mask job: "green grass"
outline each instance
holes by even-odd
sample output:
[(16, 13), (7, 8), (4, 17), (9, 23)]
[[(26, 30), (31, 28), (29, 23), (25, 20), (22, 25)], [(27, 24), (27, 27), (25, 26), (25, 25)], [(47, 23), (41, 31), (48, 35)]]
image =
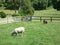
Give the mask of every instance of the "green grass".
[[(7, 14), (14, 14), (15, 12), (15, 10), (11, 10), (5, 9), (6, 8), (2, 6), (1, 8), (0, 6), (0, 12), (3, 12)], [(16, 13), (18, 13), (18, 10), (16, 10)]]
[(34, 15), (37, 16), (56, 16), (56, 15), (60, 16), (60, 11), (57, 11), (56, 9), (50, 8), (52, 9), (42, 10), (37, 11), (39, 10), (35, 11)]
[[(4, 12), (6, 14), (13, 14), (16, 12), (14, 10), (0, 10), (0, 12)], [(16, 11), (17, 14), (19, 12), (17, 11)]]
[[(16, 23), (6, 24), (0, 25), (0, 45), (60, 45), (60, 23), (58, 22), (49, 22), (48, 24), (44, 24), (40, 22), (18, 22), (20, 23)], [(11, 31), (15, 29), (13, 28), (19, 27), (20, 26), (24, 26), (25, 28), (25, 33), (24, 37), (21, 37), (21, 35), (15, 36), (11, 36)]]
[[(34, 16), (56, 16), (56, 15), (60, 16), (60, 11), (56, 11), (58, 10), (52, 8), (52, 6), (50, 7), (45, 10), (40, 10), (34, 11)], [(0, 7), (0, 13), (1, 11), (7, 14), (14, 14), (15, 12), (14, 10), (4, 10), (4, 7)], [(18, 13), (18, 9), (16, 12), (16, 13)]]

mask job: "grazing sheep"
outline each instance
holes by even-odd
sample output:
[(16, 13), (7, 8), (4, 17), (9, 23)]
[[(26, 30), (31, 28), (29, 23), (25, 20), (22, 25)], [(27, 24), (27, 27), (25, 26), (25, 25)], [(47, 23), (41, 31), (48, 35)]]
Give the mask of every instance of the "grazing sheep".
[(17, 27), (19, 28), (15, 28), (12, 32), (11, 35), (13, 36), (14, 35), (18, 35), (18, 33), (22, 33), (22, 37), (24, 34), (25, 28), (23, 27)]
[(44, 19), (43, 22), (45, 24), (49, 23)]

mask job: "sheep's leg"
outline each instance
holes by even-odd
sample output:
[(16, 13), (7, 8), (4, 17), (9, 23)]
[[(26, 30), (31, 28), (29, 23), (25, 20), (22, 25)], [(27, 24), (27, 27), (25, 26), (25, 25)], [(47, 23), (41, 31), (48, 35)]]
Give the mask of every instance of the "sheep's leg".
[(14, 32), (16, 33), (17, 36), (18, 34), (18, 32)]
[(15, 34), (18, 35), (18, 33)]
[(22, 32), (22, 38), (24, 36), (24, 32)]

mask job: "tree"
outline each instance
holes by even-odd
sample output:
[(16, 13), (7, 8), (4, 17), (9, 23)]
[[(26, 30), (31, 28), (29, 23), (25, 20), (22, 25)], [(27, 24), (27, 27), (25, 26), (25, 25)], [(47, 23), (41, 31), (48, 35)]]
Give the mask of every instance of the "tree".
[(48, 0), (48, 7), (52, 5), (52, 0)]
[(6, 0), (6, 3), (3, 5), (7, 8), (5, 9), (15, 10), (19, 9), (19, 1), (17, 0)]
[(20, 13), (23, 13), (27, 15), (33, 15), (34, 13), (34, 9), (33, 8), (30, 0), (22, 0)]
[(53, 8), (59, 10), (60, 10), (60, 0), (52, 0)]
[(35, 10), (42, 10), (47, 8), (48, 6), (48, 0), (33, 0), (33, 6)]
[(52, 0), (53, 8), (56, 9), (57, 5), (56, 6), (57, 0)]
[(56, 5), (57, 5), (56, 9), (59, 10), (60, 10), (60, 1), (57, 1)]

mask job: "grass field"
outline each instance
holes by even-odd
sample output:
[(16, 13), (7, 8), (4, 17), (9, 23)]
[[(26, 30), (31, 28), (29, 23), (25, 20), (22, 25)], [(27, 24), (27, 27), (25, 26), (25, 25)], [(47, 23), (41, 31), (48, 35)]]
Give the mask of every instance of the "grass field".
[(37, 11), (35, 11), (34, 15), (37, 16), (60, 16), (60, 11), (56, 11), (58, 10), (52, 8), (52, 9), (43, 10)]
[[(16, 23), (6, 24), (0, 25), (0, 45), (60, 45), (60, 23), (58, 22), (49, 22), (48, 24), (44, 24), (40, 22), (19, 22), (21, 23)], [(24, 37), (21, 37), (21, 35), (15, 36), (11, 36), (11, 31), (15, 28), (20, 26), (24, 26), (25, 28), (25, 33)]]
[[(11, 14), (11, 15), (15, 13), (16, 12), (13, 10), (0, 10), (0, 12), (4, 12), (6, 14)], [(17, 14), (19, 12), (17, 11), (16, 11)]]

